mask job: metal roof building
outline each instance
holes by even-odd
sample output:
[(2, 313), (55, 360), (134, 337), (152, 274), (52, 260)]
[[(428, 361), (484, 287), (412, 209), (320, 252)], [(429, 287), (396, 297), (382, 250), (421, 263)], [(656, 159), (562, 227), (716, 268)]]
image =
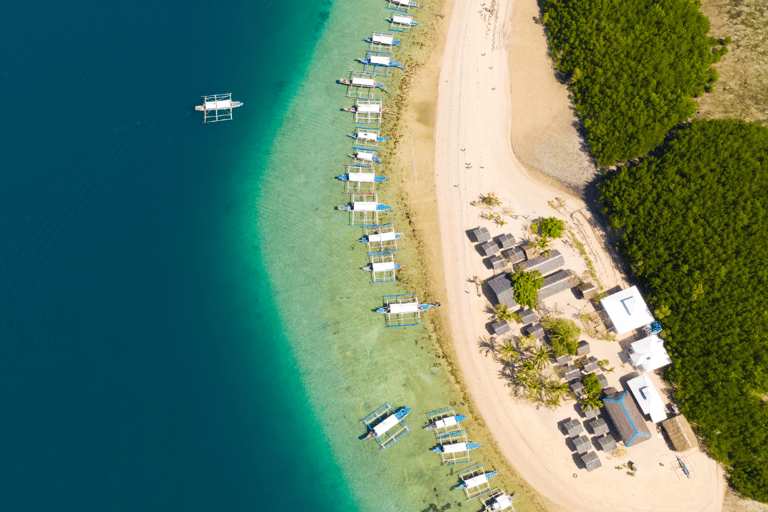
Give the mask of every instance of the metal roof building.
[(564, 259), (561, 253), (557, 250), (549, 250), (533, 258), (518, 264), (518, 269), (529, 271), (538, 270), (543, 275), (554, 271), (564, 265)]

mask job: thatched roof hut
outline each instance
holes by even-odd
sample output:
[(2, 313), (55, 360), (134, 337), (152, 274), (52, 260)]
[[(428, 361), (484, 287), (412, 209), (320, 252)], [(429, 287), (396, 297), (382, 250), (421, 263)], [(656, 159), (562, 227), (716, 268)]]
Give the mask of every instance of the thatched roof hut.
[(608, 382), (607, 377), (603, 374), (601, 373), (596, 375), (599, 383), (601, 384), (601, 388), (604, 389), (608, 386)]
[(593, 450), (588, 453), (581, 455), (581, 460), (585, 465), (587, 470), (590, 472), (602, 466), (601, 462), (599, 458)]
[(583, 373), (588, 374), (597, 371), (599, 368), (598, 360), (593, 356), (590, 356), (583, 368)]
[(549, 250), (533, 258), (519, 264), (518, 269), (529, 271), (538, 270), (543, 275), (554, 271), (564, 265), (564, 259), (561, 253), (557, 250)]
[(500, 249), (496, 243), (492, 241), (489, 241), (484, 243), (480, 246), (483, 252), (486, 256), (490, 256), (494, 255), (498, 253)]
[(609, 429), (606, 421), (602, 418), (593, 419), (590, 423), (590, 426), (595, 436), (599, 436), (608, 433)]
[(584, 386), (582, 382), (578, 380), (577, 380), (570, 383), (570, 387), (572, 392), (578, 397), (580, 397), (585, 394), (584, 390)]
[(579, 454), (582, 454), (589, 450), (591, 444), (588, 437), (580, 435), (572, 439), (574, 446)]
[(510, 331), (510, 327), (509, 323), (505, 320), (498, 322), (491, 323), (491, 327), (494, 332), (494, 334), (499, 335), (504, 334)]
[(487, 228), (483, 227), (479, 227), (469, 231), (472, 235), (477, 243), (482, 243), (488, 241), (491, 237), (489, 232)]
[(498, 270), (504, 267), (504, 260), (497, 255), (494, 255), (487, 259), (490, 266), (493, 270)]
[(573, 419), (565, 422), (564, 427), (569, 437), (573, 437), (579, 435), (584, 431), (584, 427), (578, 419)]
[(542, 300), (558, 293), (572, 288), (575, 277), (572, 271), (562, 269), (545, 277), (543, 285), (539, 290), (537, 296), (539, 300)]
[(508, 278), (507, 273), (501, 273), (487, 280), (488, 285), (496, 296), (497, 304), (502, 303), (511, 308), (519, 307), (517, 303), (514, 299), (514, 289), (511, 280)]
[(536, 313), (530, 309), (524, 309), (517, 312), (520, 317), (522, 324), (525, 325), (530, 324), (536, 321), (537, 319)]
[(544, 338), (545, 334), (544, 327), (540, 324), (532, 324), (522, 328), (526, 335), (533, 336), (538, 339)]
[(567, 354), (560, 356), (556, 357), (556, 363), (559, 364), (565, 364), (571, 361), (572, 360), (572, 356)]
[(516, 247), (508, 249), (502, 251), (502, 255), (511, 263), (515, 264), (525, 260), (526, 256), (524, 250), (520, 247)]
[(607, 434), (597, 439), (598, 443), (601, 447), (604, 452), (609, 452), (615, 449), (617, 444), (615, 440), (611, 434)]
[(622, 440), (627, 447), (647, 440), (651, 438), (651, 434), (642, 415), (636, 405), (629, 392), (625, 391), (608, 395), (602, 400), (607, 414), (618, 431)]
[(569, 382), (575, 380), (580, 379), (581, 375), (579, 368), (573, 365), (569, 365), (564, 368), (564, 379)]
[(599, 410), (588, 407), (580, 406), (580, 410), (581, 412), (584, 416), (586, 420), (589, 420), (597, 417), (599, 412)]
[(577, 350), (577, 356), (580, 356), (589, 354), (591, 350), (588, 342), (584, 340), (582, 340), (578, 343)]
[(510, 234), (501, 234), (497, 239), (498, 244), (502, 250), (512, 248), (516, 243), (514, 236)]
[(698, 441), (689, 423), (683, 415), (677, 415), (662, 422), (661, 424), (668, 436), (675, 450), (679, 452), (682, 452), (698, 446)]

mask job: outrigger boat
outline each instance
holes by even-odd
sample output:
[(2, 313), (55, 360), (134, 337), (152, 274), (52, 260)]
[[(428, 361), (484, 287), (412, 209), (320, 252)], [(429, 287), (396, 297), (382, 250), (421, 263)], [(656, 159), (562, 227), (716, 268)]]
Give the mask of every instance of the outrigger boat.
[(440, 445), (432, 449), (433, 452), (447, 454), (459, 452), (463, 452), (479, 448), (482, 446), (478, 443), (472, 442), (459, 442), (453, 443)]
[(485, 512), (503, 512), (510, 511), (514, 512), (514, 508), (512, 502), (514, 500), (514, 496), (506, 494), (505, 492), (499, 489), (497, 489), (485, 497), (481, 497), (481, 501), (483, 501)]
[(238, 101), (232, 101), (231, 97), (231, 93), (203, 96), (204, 100), (202, 105), (195, 106), (195, 111), (202, 111), (204, 114), (204, 123), (232, 120), (232, 109), (240, 107), (244, 104)]
[(416, 304), (410, 303), (405, 305), (397, 303), (390, 304), (376, 309), (374, 312), (384, 314), (390, 314), (401, 313), (401, 310), (409, 309), (408, 305), (415, 311), (425, 311), (433, 307), (438, 307), (442, 304), (435, 302), (437, 303), (423, 304)]
[(451, 416), (445, 417), (438, 419), (424, 427), (424, 430), (435, 430), (447, 428), (456, 425), (465, 419), (466, 419), (466, 415), (453, 415)]
[(390, 34), (378, 33), (374, 32), (371, 37), (365, 39), (366, 42), (373, 44), (377, 44), (383, 46), (396, 46), (402, 43), (400, 41), (394, 40), (394, 37)]
[[(396, 115), (395, 111), (388, 107), (383, 107), (383, 106), (378, 109), (373, 108), (363, 109), (358, 110), (357, 106), (350, 107), (345, 107), (341, 110), (345, 112), (356, 113), (376, 113), (380, 112), (383, 114)], [(366, 107), (369, 105), (365, 105)]]
[(377, 176), (373, 173), (353, 172), (343, 174), (336, 177), (339, 180), (347, 182), (372, 183), (378, 183), (386, 181), (388, 179), (382, 176)]
[(413, 7), (424, 8), (423, 4), (419, 4), (415, 2), (408, 0), (387, 0), (389, 1), (389, 3), (404, 7)]
[(371, 263), (362, 269), (371, 272), (381, 272), (398, 270), (404, 268), (403, 265), (392, 262), (384, 262), (380, 263)]
[(356, 59), (360, 62), (366, 65), (378, 66), (385, 67), (395, 67), (403, 70), (405, 69), (401, 63), (397, 61), (393, 61), (390, 57), (381, 55), (372, 55), (369, 57), (365, 57)]
[(361, 160), (370, 162), (381, 163), (381, 160), (372, 153), (367, 152), (363, 151), (358, 151), (348, 155), (349, 157), (357, 160)]
[(689, 470), (684, 462), (680, 457), (678, 454), (677, 459), (678, 463), (680, 467), (684, 473), (687, 477), (687, 478), (692, 479), (692, 477)]
[(374, 142), (383, 142), (388, 140), (388, 138), (379, 136), (378, 133), (370, 131), (360, 131), (354, 134), (349, 134), (350, 137), (357, 140), (367, 141)]
[(372, 233), (368, 235), (363, 236), (359, 241), (365, 243), (376, 243), (391, 240), (395, 240), (400, 238), (404, 235), (401, 233), (388, 232), (386, 233)]
[(340, 205), (336, 207), (337, 210), (348, 211), (364, 211), (368, 212), (379, 211), (389, 211), (392, 207), (372, 202), (361, 202), (357, 201), (351, 203), (347, 205)]
[(389, 402), (378, 409), (360, 422), (367, 426), (368, 432), (362, 439), (366, 441), (373, 439), (377, 440), (381, 446), (382, 450), (386, 449), (397, 441), (410, 431), (404, 421), (405, 418), (411, 409), (407, 407), (394, 412)]
[(492, 471), (490, 472), (486, 472), (468, 479), (464, 480), (458, 485), (455, 487), (458, 489), (467, 489), (471, 488), (476, 487), (485, 483), (500, 472), (496, 471)]
[(375, 80), (366, 78), (353, 77), (352, 79), (341, 78), (337, 81), (341, 84), (353, 87), (372, 88), (379, 88), (390, 94), (390, 93), (386, 87), (383, 83), (376, 82)]

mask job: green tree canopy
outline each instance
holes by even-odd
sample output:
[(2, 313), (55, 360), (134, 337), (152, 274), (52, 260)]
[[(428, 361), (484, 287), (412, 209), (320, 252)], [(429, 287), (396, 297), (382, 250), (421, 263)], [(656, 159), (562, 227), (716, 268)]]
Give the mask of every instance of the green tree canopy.
[(584, 389), (585, 393), (589, 396), (595, 396), (599, 398), (602, 391), (602, 386), (600, 382), (597, 378), (596, 372), (595, 374), (594, 372), (587, 375), (583, 380)]
[(538, 291), (544, 283), (544, 279), (539, 271), (535, 270), (530, 272), (520, 270), (509, 276), (513, 284), (515, 301), (522, 306), (526, 306), (532, 309), (536, 307)]
[(705, 439), (711, 455), (730, 468), (731, 483), (738, 493), (768, 503), (768, 405), (760, 398), (768, 393), (768, 242), (768, 127), (731, 120), (695, 121), (683, 128), (655, 155), (608, 175), (601, 185), (601, 199), (613, 227), (620, 236), (619, 247), (648, 296), (649, 302), (663, 323), (665, 343), (673, 362), (666, 375), (675, 385), (681, 408)]
[(576, 355), (578, 344), (578, 339), (581, 333), (580, 328), (571, 320), (563, 318), (556, 318), (544, 317), (541, 322), (543, 326), (547, 329), (552, 345), (553, 352), (555, 356), (570, 355)]
[(539, 224), (539, 232), (542, 237), (550, 239), (556, 239), (562, 237), (565, 230), (565, 222), (554, 217), (550, 217), (541, 220)]

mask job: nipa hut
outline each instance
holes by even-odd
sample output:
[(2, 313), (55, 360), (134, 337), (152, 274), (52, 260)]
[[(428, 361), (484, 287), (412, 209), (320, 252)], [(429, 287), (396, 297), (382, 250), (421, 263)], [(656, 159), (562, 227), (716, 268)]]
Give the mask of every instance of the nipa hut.
[(543, 275), (554, 271), (564, 265), (564, 259), (561, 253), (557, 250), (549, 250), (533, 258), (519, 264), (518, 268), (529, 272), (534, 270), (538, 270)]
[(675, 450), (681, 452), (688, 450), (698, 445), (694, 432), (685, 417), (681, 415), (677, 415), (662, 422), (661, 424), (668, 436)]
[(584, 430), (584, 428), (580, 421), (576, 419), (573, 419), (568, 421), (563, 425), (569, 437), (573, 437), (581, 434)]
[(514, 298), (514, 289), (512, 283), (505, 272), (491, 278), (487, 282), (488, 286), (490, 287), (496, 297), (497, 304), (500, 303), (504, 304), (511, 308), (517, 307), (518, 305)]
[(609, 434), (607, 434), (597, 439), (598, 443), (601, 447), (604, 452), (610, 452), (616, 448), (616, 442), (614, 438)]
[(602, 466), (601, 462), (599, 458), (593, 450), (588, 453), (581, 455), (581, 460), (585, 465), (587, 470), (590, 472)]
[(479, 227), (470, 231), (476, 242), (479, 243), (487, 242), (491, 237), (489, 232), (487, 228), (483, 227)]
[(588, 451), (591, 444), (588, 437), (580, 435), (573, 439), (572, 440), (574, 446), (579, 454), (582, 454)]
[(594, 419), (590, 422), (590, 426), (595, 436), (599, 436), (608, 433), (608, 426), (605, 420), (601, 418), (596, 418), (598, 419)]

